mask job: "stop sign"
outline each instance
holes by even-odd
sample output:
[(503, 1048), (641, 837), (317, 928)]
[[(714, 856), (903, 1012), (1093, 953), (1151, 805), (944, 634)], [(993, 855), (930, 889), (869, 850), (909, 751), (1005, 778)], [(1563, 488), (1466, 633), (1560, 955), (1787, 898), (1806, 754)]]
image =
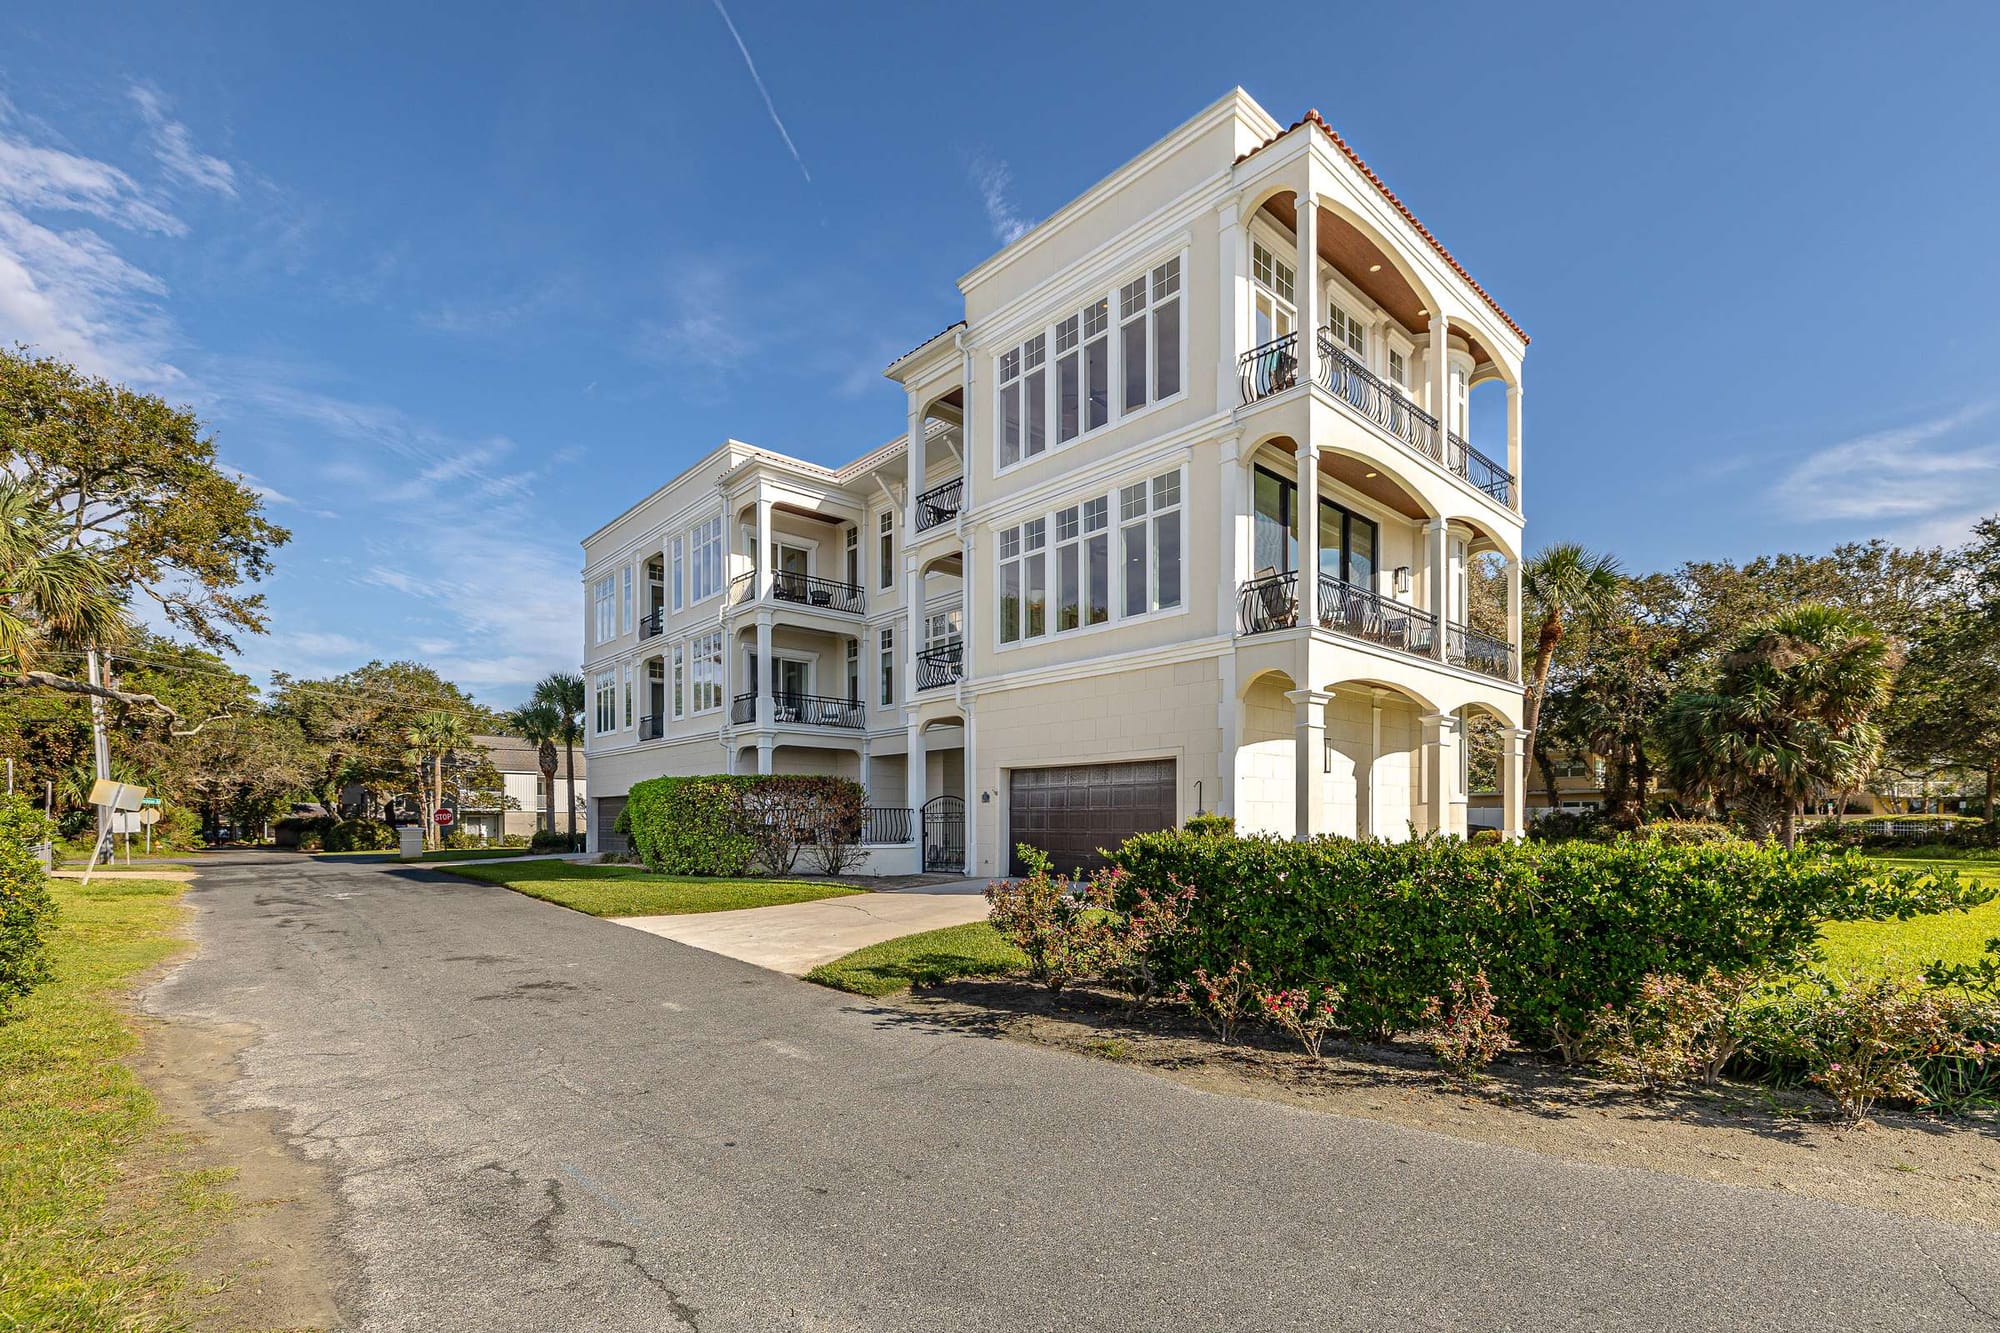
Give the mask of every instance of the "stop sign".
[(434, 812), (434, 823), (440, 827), (448, 826), (453, 823), (455, 816), (453, 810), (446, 808), (440, 808)]

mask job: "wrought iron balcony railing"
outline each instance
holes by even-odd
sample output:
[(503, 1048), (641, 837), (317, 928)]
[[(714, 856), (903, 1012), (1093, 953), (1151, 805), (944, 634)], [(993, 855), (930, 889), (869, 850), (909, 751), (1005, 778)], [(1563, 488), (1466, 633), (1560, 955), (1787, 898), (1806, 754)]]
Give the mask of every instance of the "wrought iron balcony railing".
[(949, 641), (920, 651), (917, 657), (917, 690), (922, 691), (954, 684), (963, 677), (963, 646), (961, 641)]
[(659, 716), (647, 715), (639, 718), (638, 734), (640, 740), (652, 740), (662, 738), (664, 731), (664, 718)]
[[(821, 726), (845, 729), (863, 729), (866, 722), (866, 706), (862, 701), (778, 691), (772, 695), (772, 717), (775, 725)], [(731, 722), (740, 725), (756, 724), (758, 695), (744, 693), (731, 701)]]
[(1510, 507), (1513, 477), (1507, 470), (1484, 455), (1455, 433), (1448, 432), (1448, 465), (1452, 471), (1502, 504)]
[(865, 592), (860, 586), (817, 577), (780, 571), (772, 576), (771, 596), (774, 600), (809, 606), (814, 608), (857, 614), (865, 614)]
[(954, 519), (961, 510), (964, 478), (959, 476), (928, 490), (917, 496), (916, 506), (915, 529), (919, 532), (930, 530)]
[(754, 693), (735, 696), (731, 701), (730, 719), (733, 724), (742, 725), (751, 725), (757, 721), (757, 697)]
[(1446, 652), (1447, 662), (1507, 681), (1517, 680), (1514, 648), (1503, 639), (1454, 622), (1447, 626)]
[(864, 845), (883, 845), (904, 844), (916, 842), (912, 812), (908, 807), (868, 807), (863, 809), (860, 841)]
[(1415, 405), (1398, 388), (1376, 377), (1348, 352), (1335, 344), (1323, 329), (1319, 342), (1321, 359), (1320, 383), (1336, 398), (1416, 452), (1436, 462), (1443, 463), (1438, 420)]
[(1263, 344), (1239, 357), (1239, 380), (1243, 402), (1247, 404), (1295, 387), (1298, 381), (1297, 333), (1292, 333)]
[(1317, 612), (1321, 626), (1334, 632), (1419, 655), (1429, 655), (1435, 650), (1436, 618), (1431, 612), (1420, 610), (1355, 584), (1324, 574), (1319, 579)]
[(641, 640), (659, 636), (664, 630), (664, 609), (656, 609), (640, 619), (638, 626), (638, 635)]
[(1239, 633), (1248, 635), (1294, 628), (1298, 618), (1296, 573), (1281, 573), (1262, 577), (1245, 583), (1239, 591)]

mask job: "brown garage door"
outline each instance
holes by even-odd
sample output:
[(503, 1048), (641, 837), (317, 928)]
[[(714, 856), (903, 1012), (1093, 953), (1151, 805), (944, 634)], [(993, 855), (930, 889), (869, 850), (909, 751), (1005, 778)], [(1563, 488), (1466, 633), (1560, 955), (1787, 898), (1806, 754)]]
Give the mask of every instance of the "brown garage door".
[[(1024, 842), (1047, 853), (1057, 870), (1096, 869), (1105, 863), (1099, 849), (1114, 849), (1132, 834), (1170, 827), (1175, 823), (1176, 765), (1170, 760), (1012, 770), (1010, 777), (1010, 849)], [(1025, 873), (1016, 852), (1012, 858), (1012, 874)]]

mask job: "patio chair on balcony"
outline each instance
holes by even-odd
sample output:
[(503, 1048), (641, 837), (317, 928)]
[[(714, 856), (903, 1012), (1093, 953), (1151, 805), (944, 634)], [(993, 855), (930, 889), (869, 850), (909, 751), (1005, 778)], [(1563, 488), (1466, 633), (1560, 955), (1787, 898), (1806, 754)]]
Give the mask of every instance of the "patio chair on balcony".
[(1257, 621), (1269, 630), (1289, 629), (1297, 624), (1297, 602), (1289, 582), (1278, 577), (1275, 569), (1267, 567), (1257, 574)]

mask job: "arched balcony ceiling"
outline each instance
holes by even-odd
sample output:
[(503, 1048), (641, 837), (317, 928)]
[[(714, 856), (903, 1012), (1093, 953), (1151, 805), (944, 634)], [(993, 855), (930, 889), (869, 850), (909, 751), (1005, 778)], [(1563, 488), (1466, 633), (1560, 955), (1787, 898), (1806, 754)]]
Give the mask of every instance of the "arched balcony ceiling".
[[(1319, 257), (1394, 319), (1411, 335), (1420, 338), (1429, 334), (1430, 319), (1424, 298), (1415, 290), (1390, 258), (1367, 236), (1344, 217), (1322, 207), (1319, 212), (1317, 234)], [(1290, 194), (1279, 194), (1266, 201), (1263, 208), (1285, 232), (1296, 234), (1296, 210)], [(1452, 332), (1465, 340), (1475, 363), (1475, 377), (1494, 358), (1466, 328), (1454, 324)]]
[[(1416, 522), (1431, 517), (1421, 501), (1373, 464), (1347, 454), (1323, 448), (1320, 453), (1321, 474)], [(1288, 438), (1282, 437), (1271, 442), (1271, 447), (1294, 457), (1297, 451), (1295, 443)]]

